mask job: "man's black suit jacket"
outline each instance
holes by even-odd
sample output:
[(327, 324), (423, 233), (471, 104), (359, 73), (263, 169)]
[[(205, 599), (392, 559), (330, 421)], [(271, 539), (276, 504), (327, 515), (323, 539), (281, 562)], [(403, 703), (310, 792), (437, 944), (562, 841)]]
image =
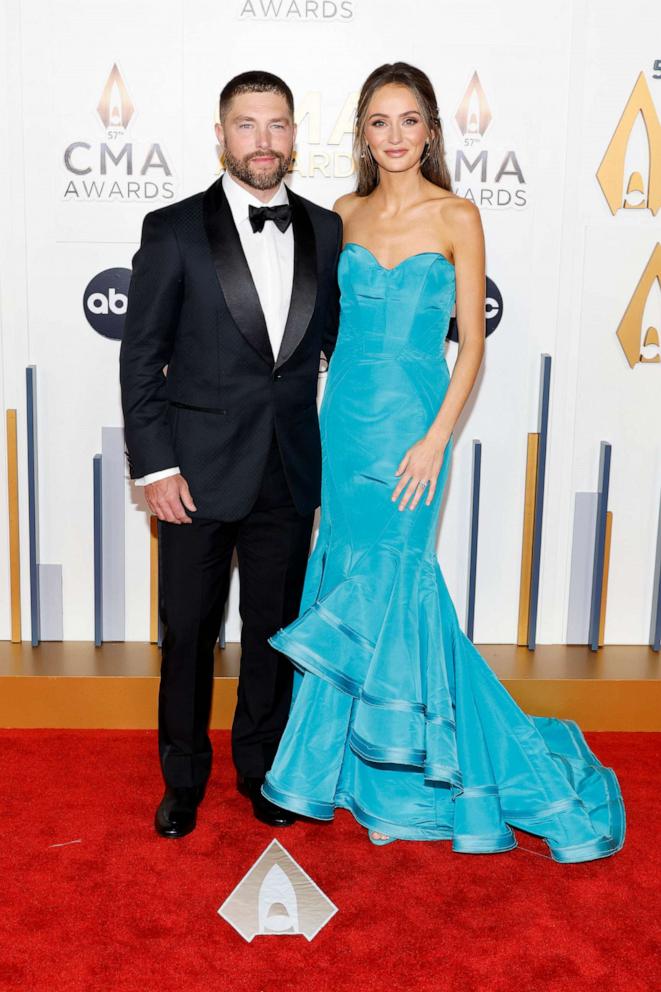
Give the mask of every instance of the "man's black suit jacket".
[(119, 363), (127, 451), (132, 479), (177, 465), (188, 483), (200, 517), (230, 521), (247, 515), (257, 495), (274, 431), (294, 504), (301, 515), (313, 512), (320, 502), (321, 451), (316, 395), (321, 350), (330, 360), (337, 334), (339, 303), (337, 267), (342, 238), (340, 216), (288, 191), (294, 236), (294, 271), (290, 310), (277, 363), (272, 353), (265, 320), (220, 178), (206, 191), (147, 214), (144, 219), (141, 246), (135, 255)]

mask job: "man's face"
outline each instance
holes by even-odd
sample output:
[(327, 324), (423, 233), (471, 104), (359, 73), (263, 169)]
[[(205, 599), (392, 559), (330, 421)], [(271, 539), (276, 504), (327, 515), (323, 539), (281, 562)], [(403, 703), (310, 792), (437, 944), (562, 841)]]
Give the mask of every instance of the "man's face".
[(296, 129), (285, 98), (277, 93), (250, 92), (236, 95), (232, 100), (223, 123), (216, 125), (216, 133), (224, 154), (227, 171), (242, 182), (255, 189), (266, 190), (277, 187), (288, 171), (291, 162)]

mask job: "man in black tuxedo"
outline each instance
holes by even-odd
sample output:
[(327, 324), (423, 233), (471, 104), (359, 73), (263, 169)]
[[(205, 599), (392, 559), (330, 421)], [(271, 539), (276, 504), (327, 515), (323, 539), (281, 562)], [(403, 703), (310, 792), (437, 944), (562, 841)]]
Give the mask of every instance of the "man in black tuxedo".
[(164, 628), (159, 706), (159, 751), (166, 789), (156, 814), (156, 829), (161, 836), (180, 837), (192, 830), (211, 767), (212, 752), (208, 733), (214, 653), (228, 591), (232, 553), (236, 547), (239, 565), (242, 657), (231, 745), (241, 791), (250, 797), (257, 818), (272, 825), (290, 825), (295, 816), (264, 799), (259, 789), (274, 757), (290, 710), (293, 671), (291, 663), (267, 644), (267, 638), (298, 615), (315, 509), (320, 501), (321, 450), (316, 401), (320, 354), (330, 358), (336, 340), (339, 304), (336, 271), (342, 237), (340, 217), (291, 192), (283, 183), (292, 159), (295, 132), (292, 91), (281, 79), (267, 72), (249, 72), (233, 78), (221, 92), (218, 134), (227, 172), (205, 191), (145, 216), (141, 244), (135, 256), (119, 365), (130, 476), (145, 487), (146, 503), (159, 520), (161, 611)]

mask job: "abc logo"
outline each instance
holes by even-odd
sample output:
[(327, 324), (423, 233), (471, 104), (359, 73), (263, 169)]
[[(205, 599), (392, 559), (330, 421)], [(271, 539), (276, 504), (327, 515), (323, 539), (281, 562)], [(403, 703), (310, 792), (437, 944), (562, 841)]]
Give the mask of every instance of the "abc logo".
[[(497, 328), (502, 318), (503, 312), (503, 300), (501, 292), (493, 280), (487, 276), (486, 281), (485, 316), (485, 337), (490, 336)], [(447, 339), (458, 343), (458, 332), (455, 316), (450, 321)]]
[(132, 270), (124, 268), (111, 268), (103, 271), (94, 276), (85, 289), (83, 300), (84, 313), (88, 322), (95, 331), (105, 337), (117, 340), (122, 338), (124, 322), (127, 307), (128, 291)]

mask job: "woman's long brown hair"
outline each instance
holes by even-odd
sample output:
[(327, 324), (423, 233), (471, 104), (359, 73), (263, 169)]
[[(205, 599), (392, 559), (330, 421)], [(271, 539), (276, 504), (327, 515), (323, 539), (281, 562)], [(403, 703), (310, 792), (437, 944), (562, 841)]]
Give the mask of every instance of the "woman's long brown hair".
[(353, 153), (357, 177), (357, 195), (366, 196), (374, 190), (379, 180), (379, 171), (365, 138), (365, 129), (368, 106), (375, 92), (384, 85), (391, 84), (406, 86), (415, 96), (420, 112), (431, 135), (430, 146), (421, 159), (421, 173), (429, 181), (446, 190), (452, 190), (450, 173), (446, 162), (442, 128), (434, 90), (428, 76), (421, 70), (405, 62), (381, 65), (369, 75), (362, 86), (357, 106)]

